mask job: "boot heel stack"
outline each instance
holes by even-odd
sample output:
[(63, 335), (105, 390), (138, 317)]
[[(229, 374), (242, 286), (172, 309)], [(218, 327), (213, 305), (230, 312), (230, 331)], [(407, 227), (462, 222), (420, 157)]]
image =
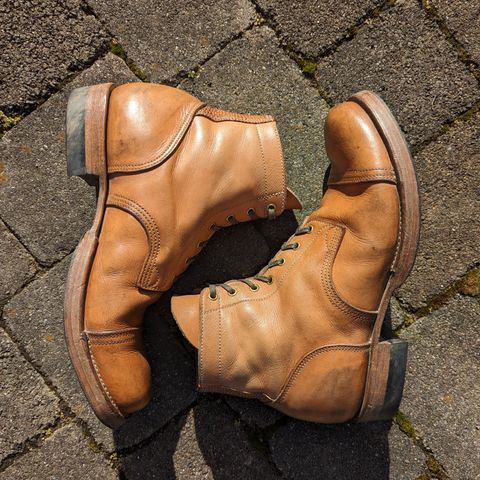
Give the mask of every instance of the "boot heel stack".
[(98, 177), (106, 175), (106, 157), (105, 153), (106, 127), (109, 97), (114, 85), (107, 83), (93, 86), (88, 86), (74, 89), (70, 95), (67, 108), (66, 123), (67, 165), (67, 172), (69, 176), (78, 176), (84, 179), (87, 183), (97, 185)]
[(368, 375), (370, 377), (365, 389), (363, 404), (357, 419), (360, 422), (386, 420), (390, 420), (399, 408), (402, 396), (406, 371), (408, 342), (399, 338), (394, 338), (381, 341), (372, 348)]

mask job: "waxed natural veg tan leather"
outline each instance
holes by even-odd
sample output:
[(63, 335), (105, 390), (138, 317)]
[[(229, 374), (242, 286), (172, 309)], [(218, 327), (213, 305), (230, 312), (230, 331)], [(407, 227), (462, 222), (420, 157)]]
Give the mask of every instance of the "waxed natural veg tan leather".
[(150, 369), (142, 345), (141, 323), (145, 309), (165, 292), (217, 229), (256, 218), (274, 217), (287, 208), (299, 208), (299, 202), (286, 187), (282, 152), (275, 121), (271, 116), (240, 115), (206, 106), (199, 100), (180, 90), (155, 84), (129, 84), (114, 88), (109, 99), (106, 141), (108, 178), (108, 195), (100, 235), (89, 278), (84, 311), (85, 333), (96, 374), (113, 411), (120, 417), (144, 407), (151, 397)]
[(272, 282), (249, 279), (250, 285), (238, 280), (203, 290), (201, 294), (172, 298), (172, 309), (178, 325), (191, 343), (198, 348), (198, 385), (201, 390), (257, 398), (285, 413), (300, 419), (325, 423), (343, 422), (354, 418), (361, 408), (369, 357), (370, 336), (396, 253), (399, 230), (400, 205), (395, 172), (385, 144), (371, 118), (358, 103), (350, 101), (334, 107), (328, 114), (325, 130), (326, 150), (332, 165), (327, 188), (318, 210), (308, 217), (260, 275)]

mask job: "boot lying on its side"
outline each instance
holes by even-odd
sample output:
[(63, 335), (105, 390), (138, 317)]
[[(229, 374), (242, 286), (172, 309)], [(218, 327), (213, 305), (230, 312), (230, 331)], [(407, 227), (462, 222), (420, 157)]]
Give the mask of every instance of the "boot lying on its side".
[(364, 421), (390, 418), (400, 404), (406, 363), (406, 343), (398, 339), (384, 340), (380, 338), (381, 327), (392, 293), (406, 278), (413, 264), (419, 234), (419, 207), (416, 181), (409, 151), (399, 128), (385, 104), (372, 92), (361, 92), (331, 110), (327, 118), (325, 130), (326, 150), (332, 165), (327, 187), (319, 209), (309, 216), (262, 271), (254, 277), (211, 286), (199, 294), (172, 298), (172, 307), (177, 323), (189, 341), (198, 348), (198, 385), (201, 390), (256, 398), (289, 415), (304, 420), (326, 423), (344, 422), (355, 418)]
[(70, 96), (67, 113), (67, 137), (68, 171), (98, 185), (98, 203), (93, 225), (78, 245), (68, 276), (65, 301), (65, 330), (70, 356), (85, 393), (99, 419), (112, 428), (121, 424), (126, 415), (144, 407), (151, 398), (150, 368), (143, 352), (141, 325), (145, 309), (166, 291), (218, 228), (257, 218), (273, 218), (288, 208), (300, 208), (298, 200), (286, 187), (282, 151), (273, 117), (235, 114), (209, 107), (184, 91), (160, 85), (136, 83), (115, 87), (110, 83), (77, 89)]

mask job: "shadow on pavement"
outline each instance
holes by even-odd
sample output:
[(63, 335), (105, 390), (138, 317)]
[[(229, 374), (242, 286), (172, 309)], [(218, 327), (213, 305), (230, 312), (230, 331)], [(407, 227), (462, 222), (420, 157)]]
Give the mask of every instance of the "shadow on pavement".
[(327, 425), (317, 425), (294, 420), (277, 413), (254, 401), (241, 400), (248, 403), (248, 418), (244, 418), (244, 412), (235, 403), (220, 395), (198, 395), (195, 389), (196, 365), (195, 351), (182, 337), (170, 313), (170, 299), (172, 294), (187, 294), (213, 283), (218, 283), (255, 274), (276, 252), (284, 241), (293, 233), (298, 224), (292, 212), (286, 212), (274, 222), (263, 220), (231, 227), (216, 234), (186, 273), (179, 278), (172, 290), (147, 312), (145, 323), (145, 344), (152, 368), (153, 386), (153, 400), (149, 406), (131, 417), (114, 435), (116, 447), (120, 451), (123, 475), (130, 480), (214, 478), (218, 480), (253, 479), (288, 478), (309, 480), (318, 478), (339, 480), (356, 478), (389, 479), (389, 454), (388, 437), (390, 423)]

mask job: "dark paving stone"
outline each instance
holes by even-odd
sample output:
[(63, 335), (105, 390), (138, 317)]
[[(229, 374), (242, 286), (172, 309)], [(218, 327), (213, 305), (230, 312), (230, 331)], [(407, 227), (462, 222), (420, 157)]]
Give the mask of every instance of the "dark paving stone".
[(457, 296), (445, 306), (426, 317), (421, 318), (405, 331), (402, 337), (409, 341), (409, 357), (407, 379), (401, 410), (406, 414), (427, 446), (431, 448), (436, 458), (446, 469), (450, 477), (461, 480), (480, 478), (480, 464), (477, 459), (480, 448), (480, 369), (480, 340), (478, 334), (478, 320), (480, 316), (480, 303), (478, 298), (473, 298)]
[(480, 175), (480, 113), (476, 115), (468, 121), (459, 123), (420, 152), (415, 159), (422, 200), (422, 222), (421, 241), (415, 265), (411, 275), (399, 292), (398, 297), (415, 308), (423, 307), (429, 299), (448, 287), (479, 261), (480, 212), (480, 190), (478, 182)]
[(163, 81), (174, 78), (179, 72), (186, 73), (211, 56), (225, 43), (254, 22), (256, 12), (249, 0), (211, 0), (200, 2), (192, 2), (188, 0), (180, 0), (173, 2), (166, 0), (155, 1), (151, 0), (112, 0), (107, 2), (100, 0), (93, 0), (89, 2), (121, 44), (125, 49), (130, 59), (142, 69), (152, 81)]
[[(179, 340), (180, 335), (174, 326), (167, 309), (156, 306), (147, 313), (145, 334), (147, 354), (152, 367), (153, 385), (153, 399), (149, 406), (130, 417), (126, 423), (116, 431), (113, 439), (111, 430), (101, 424), (93, 414), (81, 390), (67, 352), (63, 334), (63, 304), (64, 288), (70, 257), (67, 257), (41, 278), (33, 282), (5, 306), (4, 318), (7, 325), (45, 375), (49, 378), (75, 414), (86, 421), (97, 442), (102, 444), (109, 450), (128, 447), (145, 439), (191, 403), (195, 398), (195, 382), (193, 360), (186, 353)], [(169, 300), (165, 297), (164, 301), (169, 307)]]
[(392, 330), (394, 330), (401, 326), (406, 319), (407, 314), (402, 308), (399, 302), (393, 296), (390, 303), (390, 308), (385, 318), (384, 323), (388, 325)]
[(45, 440), (42, 446), (29, 452), (17, 460), (0, 475), (1, 479), (16, 480), (34, 479), (51, 480), (77, 480), (82, 478), (89, 479), (113, 480), (118, 478), (117, 474), (107, 462), (102, 453), (96, 452), (89, 448), (87, 441), (79, 427), (72, 425), (67, 425), (59, 430)]
[(362, 424), (320, 425), (292, 420), (277, 431), (271, 441), (274, 462), (286, 477), (293, 480), (329, 479), (348, 480), (354, 478), (374, 480), (413, 480), (425, 471), (425, 459), (422, 451), (394, 425), (390, 426), (389, 422), (379, 422)]
[(240, 417), (244, 422), (253, 427), (265, 428), (271, 426), (284, 416), (282, 413), (256, 400), (230, 396), (225, 396), (225, 400), (232, 409), (239, 414)]
[(382, 4), (383, 0), (356, 0), (352, 1), (312, 0), (301, 1), (277, 0), (257, 0), (258, 4), (269, 18), (270, 16), (276, 25), (282, 39), (288, 46), (303, 53), (309, 57), (315, 58), (336, 42), (346, 36), (349, 30), (357, 24), (366, 14), (377, 6)]
[(425, 140), (440, 131), (441, 125), (469, 108), (480, 96), (476, 80), (459, 60), (454, 49), (446, 40), (436, 24), (428, 19), (417, 1), (405, 0), (384, 12), (360, 30), (353, 40), (342, 45), (318, 66), (316, 77), (321, 86), (336, 103), (342, 101), (359, 90), (368, 89), (380, 94), (392, 109), (412, 145)]
[(83, 8), (83, 2), (79, 0), (71, 0), (60, 2), (53, 0), (32, 0), (15, 2), (7, 0), (1, 0), (0, 5), (0, 23), (2, 27), (0, 42), (0, 109), (9, 114), (20, 113), (31, 110), (37, 103), (43, 99), (70, 74), (83, 68), (99, 55), (105, 47), (106, 35), (100, 23)]
[(221, 283), (232, 279), (249, 277), (256, 274), (270, 258), (270, 250), (263, 236), (254, 227), (252, 223), (243, 223), (222, 230), (216, 233), (208, 243), (204, 250), (197, 256), (191, 266), (177, 281), (173, 287), (175, 294), (187, 294), (215, 283)]
[(0, 265), (2, 265), (2, 269), (0, 273), (0, 304), (12, 295), (32, 277), (36, 270), (35, 261), (0, 220)]
[(60, 93), (56, 94), (4, 136), (2, 142), (3, 180), (0, 185), (0, 215), (39, 261), (44, 264), (50, 264), (62, 258), (74, 248), (85, 230), (89, 229), (95, 205), (94, 191), (78, 178), (68, 179), (66, 172), (64, 126), (67, 100), (69, 92), (75, 87), (104, 82), (125, 82), (137, 80), (121, 59), (109, 54), (105, 59), (97, 62), (73, 81)]
[(164, 478), (186, 479), (233, 480), (256, 480), (260, 478), (267, 480), (280, 478), (269, 464), (264, 454), (252, 446), (246, 434), (221, 400), (211, 402), (202, 402), (188, 413), (174, 420), (147, 445), (122, 459), (122, 468), (128, 480), (140, 479), (144, 480)]
[(60, 414), (58, 400), (39, 375), (25, 359), (14, 344), (2, 329), (0, 329), (0, 364), (1, 378), (0, 401), (0, 462), (9, 455), (21, 451), (22, 443), (40, 433), (53, 423)]
[(450, 31), (455, 37), (466, 49), (474, 61), (480, 64), (480, 3), (475, 1), (467, 0), (457, 0), (454, 2), (446, 0), (431, 0), (431, 4), (437, 8), (440, 15), (444, 20)]
[(283, 146), (289, 184), (300, 197), (304, 205), (304, 214), (308, 214), (318, 205), (321, 194), (323, 177), (327, 164), (323, 143), (323, 125), (328, 108), (317, 92), (303, 76), (298, 67), (280, 48), (276, 38), (270, 29), (263, 27), (251, 30), (243, 37), (231, 43), (221, 52), (205, 64), (197, 78), (184, 81), (181, 86), (212, 105), (230, 110), (246, 113), (266, 113), (275, 115), (277, 119)]

